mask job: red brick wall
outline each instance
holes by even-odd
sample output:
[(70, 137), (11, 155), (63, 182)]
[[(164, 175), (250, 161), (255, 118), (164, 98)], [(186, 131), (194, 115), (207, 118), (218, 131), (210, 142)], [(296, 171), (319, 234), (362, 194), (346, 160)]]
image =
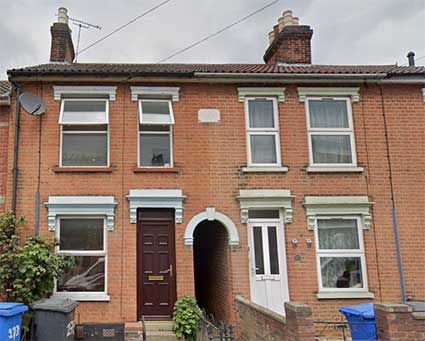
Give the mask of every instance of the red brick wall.
[(10, 106), (6, 105), (0, 105), (0, 213), (4, 212), (5, 206), (4, 202), (5, 198), (6, 190), (7, 161), (8, 143), (8, 134), (9, 126), (8, 128), (9, 120)]
[(243, 340), (271, 340), (294, 341), (311, 341), (315, 340), (314, 335), (314, 324), (311, 315), (311, 309), (305, 305), (297, 303), (289, 303), (285, 304), (285, 318), (262, 307), (238, 295), (235, 300), (236, 304), (237, 318), (238, 323), (236, 331), (239, 336), (238, 339)]
[(408, 341), (425, 340), (425, 312), (412, 312), (412, 308), (407, 305), (401, 304), (383, 304), (375, 304), (375, 315), (377, 327), (377, 335), (379, 340), (388, 341)]
[[(78, 311), (79, 322), (132, 320), (136, 319), (136, 225), (129, 223), (129, 211), (126, 199), (129, 189), (156, 188), (181, 188), (186, 196), (184, 204), (184, 222), (176, 225), (177, 283), (177, 295), (194, 294), (193, 250), (183, 245), (183, 235), (190, 218), (211, 206), (232, 219), (238, 229), (241, 245), (230, 253), (232, 293), (249, 297), (249, 275), (246, 225), (240, 223), (238, 203), (235, 198), (239, 189), (286, 188), (294, 194), (294, 223), (285, 226), (290, 299), (310, 304), (315, 319), (328, 319), (338, 317), (337, 308), (343, 305), (359, 303), (365, 300), (316, 300), (317, 282), (315, 249), (306, 247), (305, 238), (313, 239), (313, 233), (307, 230), (305, 212), (300, 203), (305, 195), (368, 195), (373, 202), (373, 225), (370, 231), (364, 231), (369, 290), (375, 293), (376, 300), (400, 301), (400, 294), (391, 213), (391, 196), (380, 90), (376, 85), (362, 86), (360, 102), (353, 104), (353, 112), (358, 163), (366, 170), (359, 174), (307, 174), (308, 154), (304, 104), (299, 102), (296, 85), (286, 85), (286, 101), (279, 104), (282, 158), (284, 164), (289, 167), (289, 173), (241, 173), (241, 167), (246, 165), (246, 147), (244, 105), (237, 100), (237, 85), (201, 84), (174, 84), (181, 87), (179, 101), (172, 104), (175, 112), (174, 143), (174, 159), (178, 173), (132, 173), (137, 163), (137, 104), (131, 101), (129, 84), (107, 84), (118, 86), (116, 100), (110, 103), (111, 173), (80, 174), (56, 173), (51, 169), (59, 164), (59, 102), (53, 99), (52, 83), (32, 83), (25, 85), (24, 90), (43, 97), (47, 105), (47, 112), (42, 118), (40, 191), (42, 203), (46, 202), (49, 195), (113, 195), (118, 202), (115, 214), (115, 231), (108, 233), (109, 267), (108, 283), (111, 303), (82, 303)], [(424, 179), (421, 169), (421, 150), (424, 110), (420, 85), (388, 85), (383, 87), (392, 161), (395, 194), (402, 241), (402, 249), (408, 293), (418, 299), (424, 297), (424, 285), (420, 279), (425, 277), (425, 268), (418, 263), (423, 258), (421, 231)], [(40, 118), (22, 114), (20, 155), (19, 160), (18, 213), (26, 216), (29, 230), (34, 224), (34, 195), (38, 181), (38, 127)], [(197, 115), (199, 108), (216, 108), (221, 110), (221, 123), (216, 125), (199, 125)], [(7, 203), (10, 207), (12, 145), (9, 144)], [(46, 207), (41, 204), (41, 231), (44, 236), (54, 236), (47, 230)], [(300, 241), (295, 250), (290, 242), (293, 238)], [(9, 130), (9, 140), (13, 135), (13, 129)], [(295, 261), (295, 255), (301, 256), (301, 260)]]

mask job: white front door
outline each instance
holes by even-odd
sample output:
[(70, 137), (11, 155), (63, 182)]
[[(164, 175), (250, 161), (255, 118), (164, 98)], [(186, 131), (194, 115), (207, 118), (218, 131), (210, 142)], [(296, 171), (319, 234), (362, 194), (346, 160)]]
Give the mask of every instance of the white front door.
[(282, 219), (249, 219), (248, 225), (249, 233), (250, 266), (251, 300), (255, 303), (282, 315), (284, 315), (284, 302), (289, 301), (289, 295), (287, 275), (285, 242)]

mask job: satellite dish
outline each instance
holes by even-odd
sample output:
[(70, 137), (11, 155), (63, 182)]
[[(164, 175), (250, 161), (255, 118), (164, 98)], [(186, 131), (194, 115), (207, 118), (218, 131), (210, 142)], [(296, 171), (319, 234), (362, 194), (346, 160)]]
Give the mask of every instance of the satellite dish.
[(18, 97), (19, 102), (23, 108), (28, 114), (36, 116), (42, 115), (46, 110), (45, 104), (41, 98), (30, 93), (23, 93)]

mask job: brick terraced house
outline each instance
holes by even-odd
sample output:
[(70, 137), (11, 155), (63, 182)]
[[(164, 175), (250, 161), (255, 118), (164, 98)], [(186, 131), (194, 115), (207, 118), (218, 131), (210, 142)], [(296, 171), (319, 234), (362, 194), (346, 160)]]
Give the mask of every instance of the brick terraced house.
[[(358, 303), (425, 299), (424, 198), (425, 67), (386, 65), (314, 65), (311, 59), (312, 28), (301, 24), (287, 10), (269, 35), (270, 44), (264, 55), (265, 64), (104, 64), (76, 63), (66, 9), (59, 9), (58, 22), (53, 24), (50, 63), (8, 70), (9, 79), (13, 84), (8, 131), (3, 108), (0, 112), (0, 181), (0, 201), (5, 196), (5, 207), (27, 217), (26, 232), (59, 239), (57, 251), (75, 254), (76, 267), (58, 279), (54, 295), (79, 299), (78, 322), (128, 322), (147, 317), (170, 317), (175, 299), (183, 294), (195, 295), (201, 305), (221, 320), (236, 321), (234, 297), (239, 294), (276, 313), (284, 314), (284, 301), (303, 302), (312, 307), (314, 320), (335, 319), (338, 307)], [(32, 116), (17, 108), (17, 91), (40, 96), (48, 108), (43, 116)], [(13, 141), (16, 135), (20, 138), (16, 154)], [(14, 181), (14, 159), (18, 165)], [(21, 122), (16, 127), (16, 112)]]

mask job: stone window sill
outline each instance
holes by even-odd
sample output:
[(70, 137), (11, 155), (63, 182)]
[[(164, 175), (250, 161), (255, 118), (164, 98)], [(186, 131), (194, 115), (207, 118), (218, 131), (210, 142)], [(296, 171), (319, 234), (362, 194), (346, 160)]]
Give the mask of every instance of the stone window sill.
[(270, 167), (260, 167), (253, 166), (249, 167), (244, 167), (242, 168), (242, 172), (247, 173), (287, 173), (288, 171), (288, 167), (278, 167), (274, 166)]
[(110, 173), (113, 171), (112, 167), (53, 167), (52, 170), (56, 173)]
[(133, 171), (135, 173), (179, 173), (179, 170), (175, 167), (162, 167), (155, 168), (145, 167), (142, 167), (138, 168), (134, 168)]
[(110, 301), (110, 297), (108, 294), (104, 293), (88, 292), (89, 293), (77, 292), (57, 292), (53, 294), (53, 297), (66, 298), (67, 298), (82, 302), (83, 301), (95, 301), (102, 302), (100, 301), (108, 302)]
[(348, 166), (340, 167), (324, 167), (314, 166), (311, 166), (307, 167), (307, 172), (310, 173), (359, 173), (364, 171), (364, 167), (359, 167), (351, 166), (353, 167)]
[(322, 299), (363, 299), (361, 298), (368, 299), (372, 299), (375, 297), (373, 293), (364, 291), (360, 292), (353, 291), (347, 292), (349, 291), (341, 292), (334, 291), (332, 292), (319, 292), (315, 295), (319, 300)]

